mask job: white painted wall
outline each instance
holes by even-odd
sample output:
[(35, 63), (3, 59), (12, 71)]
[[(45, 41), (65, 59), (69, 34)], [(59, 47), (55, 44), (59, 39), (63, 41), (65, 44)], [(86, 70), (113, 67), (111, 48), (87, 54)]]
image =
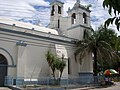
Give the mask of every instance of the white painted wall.
[(92, 73), (93, 71), (93, 60), (91, 56), (93, 55), (89, 54), (91, 53), (87, 54), (85, 58), (83, 58), (82, 62), (79, 66), (79, 73), (87, 73), (85, 72)]
[[(90, 11), (85, 9), (86, 8), (81, 5), (81, 4), (76, 3), (72, 9), (69, 9), (67, 13), (68, 13), (68, 16), (64, 17), (61, 15), (60, 17), (57, 13), (53, 16), (49, 16), (51, 17), (50, 21), (50, 25), (49, 28), (53, 28), (57, 30), (59, 29), (56, 26), (58, 25), (57, 19), (58, 20), (59, 17), (60, 21), (60, 26), (59, 30), (62, 32), (62, 35), (72, 38), (76, 39), (81, 40), (83, 39), (84, 31), (85, 29), (89, 30), (91, 30), (87, 28), (90, 28)], [(89, 72), (89, 73), (93, 71), (93, 64), (91, 56), (91, 54), (90, 54), (84, 58), (82, 65), (81, 65), (77, 62), (75, 62), (74, 56), (75, 48), (73, 48), (74, 46), (72, 48), (68, 49), (67, 50), (68, 54), (68, 58), (70, 58), (70, 63), (71, 69), (70, 67), (71, 74), (70, 72), (69, 77), (78, 77), (79, 74), (77, 73), (84, 72)], [(76, 15), (76, 23), (74, 24), (72, 24), (72, 19), (71, 17), (74, 12)], [(87, 23), (85, 23), (87, 24), (83, 23), (83, 13), (86, 13)], [(57, 4), (53, 3), (56, 5), (56, 8), (55, 8), (57, 12)], [(80, 5), (80, 8), (79, 6)]]
[[(11, 76), (20, 77), (31, 78), (48, 77), (51, 75), (50, 69), (47, 62), (45, 55), (50, 48), (52, 50), (55, 55), (56, 53), (56, 49), (55, 44), (60, 42), (48, 40), (47, 39), (45, 40), (41, 38), (31, 37), (32, 36), (19, 35), (2, 31), (0, 31), (0, 47), (4, 48), (6, 50), (10, 53), (13, 58), (14, 62), (16, 66), (17, 67), (8, 67), (8, 75)], [(28, 46), (19, 46), (15, 44), (20, 40), (24, 40), (27, 45)], [(8, 61), (9, 66), (11, 63), (9, 55), (4, 54), (4, 51), (0, 49), (0, 53), (4, 55), (7, 59)], [(59, 49), (64, 55), (65, 53), (66, 59), (67, 57), (67, 53), (65, 48), (63, 44), (61, 49), (60, 47)], [(68, 79), (68, 70), (67, 65), (63, 73), (63, 77), (67, 77)], [(60, 45), (59, 43), (58, 45)]]
[(79, 76), (78, 74), (79, 70), (79, 66), (78, 68), (79, 63), (75, 61), (74, 52), (75, 49), (73, 48), (68, 47), (68, 49), (67, 47), (68, 57), (70, 61), (70, 71), (69, 78), (75, 78)]
[[(69, 38), (61, 37), (57, 36), (58, 34), (56, 30), (40, 27), (33, 25), (26, 25), (31, 28), (25, 28), (26, 24), (16, 22), (16, 25), (19, 25), (13, 27), (14, 21), (13, 21), (10, 23), (0, 24), (0, 28), (3, 28), (16, 31), (27, 33), (31, 34), (31, 35), (31, 36), (17, 34), (6, 32), (0, 30), (0, 47), (3, 48), (8, 51), (13, 58), (16, 68), (14, 67), (8, 67), (8, 75), (13, 76), (15, 76), (29, 78), (47, 77), (47, 76), (51, 75), (51, 72), (45, 57), (45, 53), (46, 55), (48, 48), (49, 50), (50, 46), (54, 54), (56, 54), (56, 51), (55, 44), (64, 45), (63, 48), (65, 45), (64, 51), (62, 48), (61, 50), (62, 52), (67, 51), (66, 58), (66, 62), (68, 65), (67, 58), (71, 58), (70, 59), (70, 72), (71, 72), (68, 76), (68, 67), (67, 65), (63, 73), (63, 78), (66, 77), (77, 77), (80, 75), (77, 73), (82, 72), (92, 72), (93, 68), (92, 65), (92, 58), (88, 55), (85, 59), (82, 65), (79, 65), (79, 63), (75, 61), (74, 57), (74, 53), (75, 49), (73, 45), (73, 44), (62, 42), (57, 41), (53, 40), (43, 39), (39, 37), (38, 37), (33, 36), (35, 35), (41, 36), (47, 38), (61, 39), (67, 41), (68, 39)], [(85, 29), (78, 24), (83, 25), (82, 21), (81, 23), (82, 14), (80, 14), (84, 12), (81, 8), (79, 11), (74, 10), (71, 12), (69, 13), (68, 17), (59, 17), (59, 16), (52, 18), (51, 16), (51, 20), (50, 27), (56, 27), (57, 23), (56, 24), (58, 18), (60, 18), (60, 30), (67, 36), (77, 39), (83, 39), (83, 29)], [(77, 23), (73, 25), (71, 23), (71, 15), (73, 12), (74, 11), (75, 12), (77, 13)], [(4, 55), (7, 59), (8, 60), (8, 64), (11, 65), (11, 61), (9, 55), (4, 51), (0, 49), (0, 53)], [(27, 46), (17, 46), (16, 43), (20, 40), (26, 41), (24, 42), (27, 43)], [(89, 27), (90, 25), (90, 20), (89, 23), (85, 26)], [(88, 16), (91, 15), (87, 12), (86, 12)], [(6, 24), (10, 24), (11, 25), (6, 25)], [(35, 30), (32, 30), (33, 27)], [(51, 32), (52, 34), (48, 33)], [(36, 30), (38, 30), (40, 31), (36, 31)], [(32, 36), (33, 33), (34, 35)]]
[(68, 29), (68, 37), (69, 37), (81, 40), (83, 39), (83, 34), (84, 32), (83, 28), (82, 28), (78, 26), (79, 27)]

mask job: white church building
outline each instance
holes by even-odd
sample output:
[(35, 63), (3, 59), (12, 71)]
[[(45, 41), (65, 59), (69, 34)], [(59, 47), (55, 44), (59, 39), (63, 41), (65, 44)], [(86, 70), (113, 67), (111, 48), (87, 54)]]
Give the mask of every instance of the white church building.
[[(63, 72), (62, 79), (76, 78), (83, 77), (91, 77), (93, 73), (93, 63), (91, 55), (86, 56), (81, 64), (75, 61), (74, 57), (74, 53), (76, 49), (75, 45), (73, 41), (77, 40), (81, 40), (85, 38), (85, 34), (86, 30), (91, 30), (90, 21), (90, 12), (89, 8), (85, 7), (80, 4), (80, 0), (77, 0), (72, 9), (68, 8), (68, 16), (64, 17), (63, 15), (63, 11), (64, 3), (56, 0), (53, 0), (50, 5), (51, 9), (50, 20), (48, 27), (44, 27), (30, 24), (31, 23), (26, 23), (9, 19), (4, 18), (0, 18), (0, 86), (2, 86), (6, 84), (14, 84), (20, 83), (20, 79), (22, 81), (26, 81), (30, 79), (34, 81), (35, 80), (37, 80), (41, 78), (51, 77), (51, 71), (48, 65), (45, 55), (49, 49), (51, 49), (53, 53), (59, 56), (60, 58), (64, 54), (65, 58), (66, 59), (64, 59), (67, 65), (64, 70)], [(13, 79), (10, 78), (15, 78)]]

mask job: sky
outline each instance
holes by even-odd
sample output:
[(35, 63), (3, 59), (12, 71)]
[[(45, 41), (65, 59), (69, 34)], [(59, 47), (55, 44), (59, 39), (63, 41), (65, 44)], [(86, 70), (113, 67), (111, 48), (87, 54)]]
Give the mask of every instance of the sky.
[[(44, 26), (47, 26), (48, 25), (50, 21), (49, 22), (50, 16), (50, 2), (53, 0), (0, 0), (0, 17), (7, 18), (9, 18), (17, 20), (31, 23), (36, 24), (40, 23)], [(110, 17), (106, 9), (103, 8), (102, 5), (103, 0), (80, 0), (80, 2), (82, 5), (86, 5), (90, 4), (93, 6), (90, 8), (91, 12), (91, 24), (94, 29), (98, 29), (96, 28), (98, 27), (102, 24), (103, 24), (105, 20), (109, 17)], [(75, 0), (59, 0), (63, 2), (64, 2), (64, 15), (65, 17), (67, 15), (66, 10), (67, 12), (69, 6), (71, 9), (76, 1), (77, 0)], [(113, 26), (112, 26), (113, 28), (115, 27)]]

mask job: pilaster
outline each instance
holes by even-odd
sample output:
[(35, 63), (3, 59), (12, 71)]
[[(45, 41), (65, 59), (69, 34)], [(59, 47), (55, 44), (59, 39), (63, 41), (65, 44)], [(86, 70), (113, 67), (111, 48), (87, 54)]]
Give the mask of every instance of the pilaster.
[(17, 63), (17, 77), (23, 78), (24, 77), (25, 63), (25, 62), (27, 58), (27, 53), (26, 48), (27, 44), (23, 41), (18, 41), (16, 44), (18, 48), (18, 52)]

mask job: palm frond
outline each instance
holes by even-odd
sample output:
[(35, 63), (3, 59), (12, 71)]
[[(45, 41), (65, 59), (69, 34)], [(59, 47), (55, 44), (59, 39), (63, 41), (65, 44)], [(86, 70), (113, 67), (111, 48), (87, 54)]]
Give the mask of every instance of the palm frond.
[[(108, 64), (112, 64), (110, 63), (114, 62), (114, 58), (113, 60), (114, 57), (119, 58), (119, 57), (115, 51), (113, 47), (114, 45), (115, 47), (116, 34), (115, 36), (114, 32), (104, 30), (104, 32), (102, 29), (105, 29), (103, 28), (100, 29), (102, 30), (100, 31), (95, 31), (88, 37), (84, 39), (79, 41), (78, 43), (77, 41), (76, 47), (77, 49), (74, 54), (75, 54), (75, 60), (78, 61), (79, 59), (79, 62), (82, 62), (82, 59), (90, 53), (93, 53), (94, 55), (94, 59), (95, 63), (99, 60), (100, 61), (104, 64), (104, 63), (108, 62)], [(113, 40), (113, 42), (109, 41), (107, 41), (107, 39), (109, 40)], [(98, 67), (95, 67), (98, 65), (95, 65), (94, 68), (94, 69)], [(96, 73), (95, 75), (97, 75)], [(107, 36), (109, 37), (106, 37)]]

